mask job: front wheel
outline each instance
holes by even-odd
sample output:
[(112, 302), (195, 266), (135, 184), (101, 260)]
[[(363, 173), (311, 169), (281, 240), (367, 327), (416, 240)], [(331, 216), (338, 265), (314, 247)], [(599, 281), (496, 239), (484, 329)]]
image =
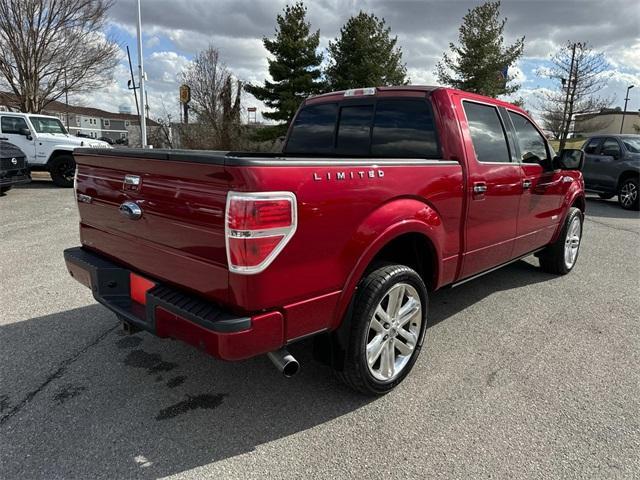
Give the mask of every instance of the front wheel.
[(569, 211), (560, 235), (554, 243), (546, 247), (539, 255), (540, 266), (546, 272), (560, 275), (564, 275), (570, 272), (576, 264), (580, 248), (583, 226), (583, 214), (578, 208), (572, 207)]
[(75, 169), (76, 165), (72, 155), (60, 155), (51, 161), (49, 168), (50, 175), (55, 185), (66, 188), (72, 187), (74, 182)]
[(628, 210), (639, 210), (640, 200), (638, 178), (631, 177), (622, 181), (619, 189), (618, 200), (621, 207)]
[(382, 395), (396, 387), (410, 372), (419, 354), (426, 328), (427, 306), (427, 290), (420, 276), (412, 269), (403, 265), (385, 265), (371, 271), (362, 279), (356, 292), (350, 335), (343, 369), (337, 373), (341, 380), (355, 390), (368, 395)]

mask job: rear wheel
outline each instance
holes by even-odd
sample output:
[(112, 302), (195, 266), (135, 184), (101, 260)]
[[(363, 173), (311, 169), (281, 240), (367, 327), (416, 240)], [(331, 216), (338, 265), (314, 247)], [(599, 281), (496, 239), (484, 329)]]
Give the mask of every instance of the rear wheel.
[(606, 200), (608, 200), (614, 197), (615, 196), (614, 194), (606, 193), (599, 193), (598, 195), (601, 199)]
[(382, 395), (396, 387), (409, 373), (419, 355), (426, 327), (427, 301), (427, 291), (423, 281), (415, 271), (403, 265), (384, 265), (372, 271), (363, 278), (356, 292), (350, 335), (343, 369), (337, 373), (340, 379), (353, 389), (368, 395)]
[(574, 267), (578, 257), (582, 234), (583, 218), (583, 214), (578, 208), (572, 207), (569, 212), (566, 219), (561, 233), (557, 240), (552, 244), (548, 246), (540, 253), (539, 258), (541, 268), (546, 272), (560, 275), (564, 275), (570, 272)]
[(619, 203), (624, 209), (631, 210), (638, 210), (640, 203), (639, 186), (637, 177), (630, 177), (623, 180), (620, 184), (618, 199)]
[(54, 184), (60, 187), (68, 188), (73, 186), (76, 163), (71, 155), (60, 155), (50, 162), (49, 171)]

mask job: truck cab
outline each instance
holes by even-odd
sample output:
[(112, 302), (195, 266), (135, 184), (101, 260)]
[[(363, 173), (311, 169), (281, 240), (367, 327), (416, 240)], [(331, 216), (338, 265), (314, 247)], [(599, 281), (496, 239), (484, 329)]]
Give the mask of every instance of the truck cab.
[(5, 138), (24, 152), (30, 171), (45, 171), (49, 172), (54, 183), (62, 187), (72, 187), (75, 164), (73, 157), (74, 150), (81, 147), (98, 148), (110, 148), (108, 143), (96, 140), (89, 140), (69, 135), (61, 121), (56, 117), (37, 114), (30, 114), (10, 112), (0, 112), (0, 136)]

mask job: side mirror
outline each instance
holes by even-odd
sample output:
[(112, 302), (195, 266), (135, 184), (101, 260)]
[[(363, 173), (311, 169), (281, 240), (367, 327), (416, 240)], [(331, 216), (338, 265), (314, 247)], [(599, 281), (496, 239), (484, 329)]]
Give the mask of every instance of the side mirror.
[(24, 128), (20, 130), (20, 135), (26, 136), (28, 140), (32, 139), (30, 129), (26, 128)]
[(562, 149), (559, 153), (553, 160), (553, 165), (555, 169), (568, 170), (581, 170), (583, 166), (584, 160), (584, 151), (577, 149)]

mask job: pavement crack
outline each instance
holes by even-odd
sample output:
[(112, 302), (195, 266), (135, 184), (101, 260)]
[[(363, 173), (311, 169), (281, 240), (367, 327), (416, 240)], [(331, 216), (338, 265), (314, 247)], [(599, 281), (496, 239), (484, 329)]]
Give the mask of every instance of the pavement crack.
[(586, 216), (586, 220), (597, 224), (603, 226), (616, 230), (631, 233), (635, 235), (640, 235), (640, 232), (634, 230), (621, 227), (619, 227), (613, 226), (607, 223), (595, 220), (593, 218)]
[(30, 392), (18, 403), (7, 412), (4, 416), (0, 417), (0, 426), (5, 423), (29, 403), (53, 381), (61, 377), (69, 366), (73, 364), (76, 360), (90, 349), (99, 343), (109, 334), (119, 327), (119, 323), (104, 331), (93, 340), (71, 356), (61, 362), (56, 370), (49, 375), (36, 389)]

